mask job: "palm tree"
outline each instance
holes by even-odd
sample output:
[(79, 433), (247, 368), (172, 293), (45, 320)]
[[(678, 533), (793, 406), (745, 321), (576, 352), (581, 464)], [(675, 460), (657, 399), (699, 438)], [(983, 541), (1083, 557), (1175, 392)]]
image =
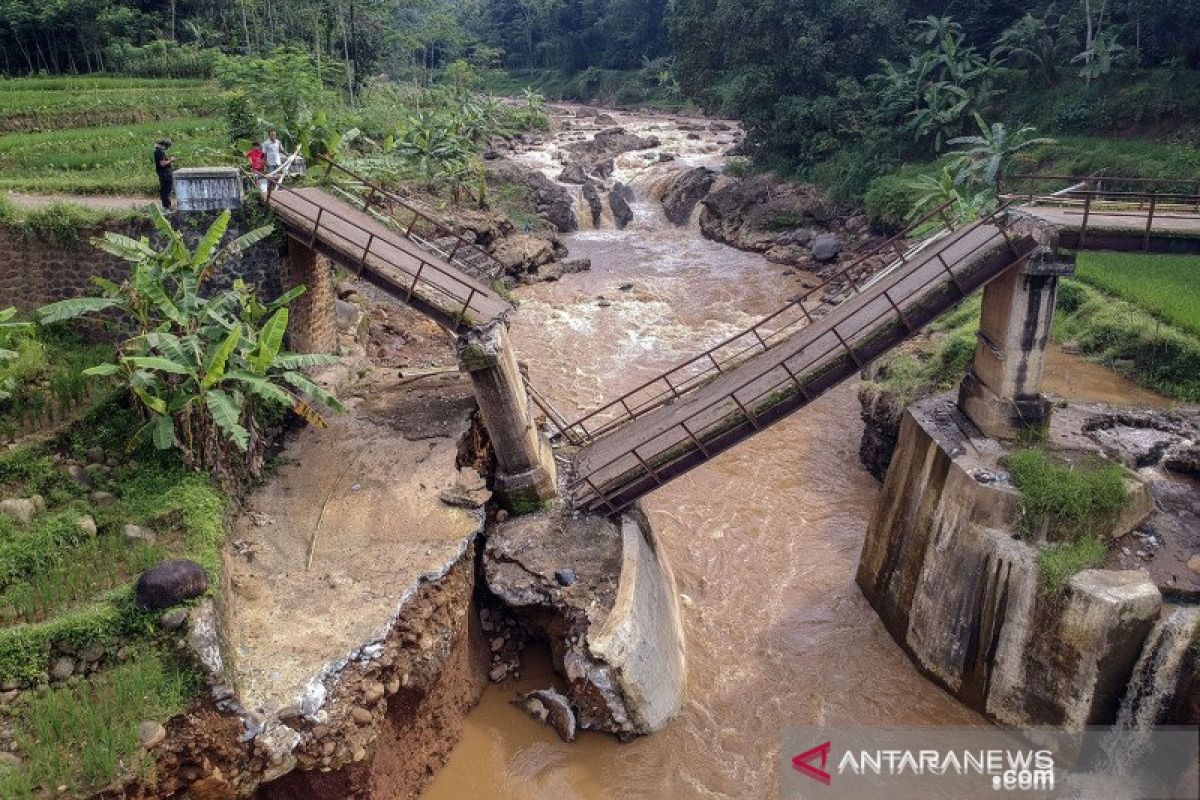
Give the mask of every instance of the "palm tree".
[(979, 114), (974, 114), (975, 119), (982, 135), (959, 137), (949, 140), (948, 144), (963, 146), (951, 154), (955, 159), (950, 163), (957, 168), (958, 181), (977, 182), (993, 189), (996, 195), (1000, 195), (1000, 180), (1005, 170), (1015, 155), (1036, 146), (1056, 143), (1055, 139), (1034, 137), (1037, 128), (1024, 126), (1011, 133), (1003, 123), (994, 123), (989, 126)]

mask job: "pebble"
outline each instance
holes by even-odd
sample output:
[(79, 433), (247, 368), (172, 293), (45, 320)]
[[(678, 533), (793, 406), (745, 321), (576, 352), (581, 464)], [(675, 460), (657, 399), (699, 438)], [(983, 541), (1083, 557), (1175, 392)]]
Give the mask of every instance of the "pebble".
[(367, 725), (371, 723), (373, 719), (372, 713), (366, 708), (355, 706), (350, 713), (354, 721), (359, 725)]
[(162, 743), (166, 738), (167, 733), (163, 725), (155, 721), (142, 721), (138, 727), (138, 736), (141, 747), (145, 749), (150, 749)]
[(577, 580), (576, 572), (569, 568), (566, 568), (555, 571), (555, 578), (559, 585), (564, 587), (568, 587), (574, 584)]
[(509, 670), (508, 666), (505, 664), (501, 664), (490, 670), (489, 677), (492, 682), (498, 683), (502, 681), (507, 677)]

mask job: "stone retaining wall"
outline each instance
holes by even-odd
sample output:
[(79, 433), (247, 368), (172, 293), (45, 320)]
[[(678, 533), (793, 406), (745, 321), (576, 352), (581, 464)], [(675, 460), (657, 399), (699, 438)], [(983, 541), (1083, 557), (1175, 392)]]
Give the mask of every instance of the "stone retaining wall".
[[(94, 247), (90, 241), (110, 230), (136, 239), (147, 235), (153, 240), (158, 237), (149, 218), (125, 218), (79, 228), (76, 242), (58, 242), (43, 239), (20, 227), (0, 224), (0, 309), (15, 306), (25, 313), (47, 303), (95, 293), (92, 277), (97, 276), (116, 281), (122, 280), (128, 272), (127, 263)], [(283, 282), (280, 242), (272, 238), (257, 245), (245, 254), (226, 265), (211, 284), (215, 287), (227, 285), (239, 277), (262, 288), (264, 297), (275, 297), (280, 293)], [(215, 212), (173, 216), (172, 222), (182, 228), (186, 239), (193, 245), (216, 217)], [(245, 211), (235, 213), (226, 237), (227, 242), (248, 231), (259, 220), (252, 220)]]

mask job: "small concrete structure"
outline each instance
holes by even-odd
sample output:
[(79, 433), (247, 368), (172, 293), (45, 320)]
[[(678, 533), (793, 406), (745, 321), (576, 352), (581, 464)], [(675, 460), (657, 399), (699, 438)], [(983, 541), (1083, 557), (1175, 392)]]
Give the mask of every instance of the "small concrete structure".
[(231, 210), (240, 208), (242, 204), (242, 186), (240, 174), (235, 167), (201, 167), (199, 168), (182, 168), (174, 171), (174, 181), (177, 206), (180, 211), (189, 212)]
[(527, 511), (557, 495), (556, 465), (549, 442), (538, 432), (532, 407), (505, 324), (497, 322), (485, 328), (469, 330), (458, 338), (457, 347), (460, 368), (470, 374), (483, 421), (488, 431), (498, 464), (493, 491), (515, 511)]
[(975, 355), (960, 388), (959, 406), (986, 435), (1001, 439), (1016, 438), (1023, 429), (1042, 428), (1048, 421), (1051, 406), (1041, 393), (1046, 351), (1050, 339), (1059, 277), (1074, 273), (1074, 263), (1057, 257), (1050, 249), (1044, 249), (990, 283), (984, 288), (980, 327)]

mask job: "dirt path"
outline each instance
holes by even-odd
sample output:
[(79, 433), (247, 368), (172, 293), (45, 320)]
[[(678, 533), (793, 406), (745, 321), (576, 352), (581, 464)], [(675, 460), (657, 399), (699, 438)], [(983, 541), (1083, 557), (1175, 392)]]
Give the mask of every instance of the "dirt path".
[(133, 196), (107, 195), (39, 195), (9, 192), (5, 196), (9, 201), (20, 208), (35, 210), (43, 209), (58, 204), (68, 204), (81, 206), (95, 211), (116, 211), (139, 210), (156, 202), (156, 198)]

